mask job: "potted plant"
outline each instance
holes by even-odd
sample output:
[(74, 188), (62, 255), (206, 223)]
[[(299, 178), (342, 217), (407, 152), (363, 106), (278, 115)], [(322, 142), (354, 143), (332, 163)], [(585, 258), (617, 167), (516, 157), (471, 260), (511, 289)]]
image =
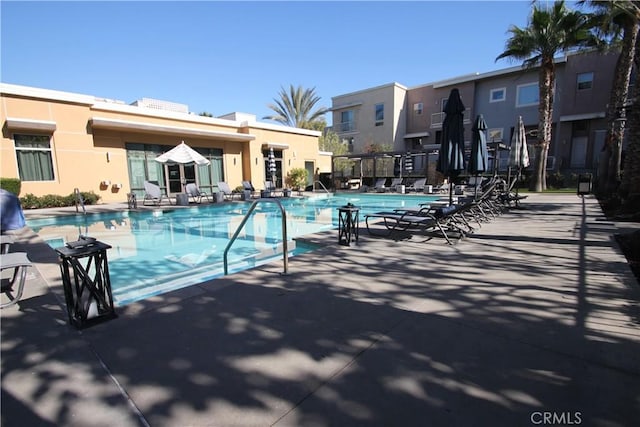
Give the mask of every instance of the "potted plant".
[(288, 173), (286, 179), (286, 184), (293, 189), (298, 191), (300, 194), (304, 189), (307, 182), (308, 171), (303, 168), (292, 168)]

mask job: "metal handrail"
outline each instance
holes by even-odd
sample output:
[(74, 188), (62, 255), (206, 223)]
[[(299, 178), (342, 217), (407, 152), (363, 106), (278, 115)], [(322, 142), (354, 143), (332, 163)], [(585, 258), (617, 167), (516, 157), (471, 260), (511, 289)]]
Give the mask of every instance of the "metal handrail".
[(80, 192), (79, 188), (75, 188), (74, 191), (76, 212), (78, 212), (78, 205), (79, 203), (82, 207), (84, 214), (87, 214), (83, 198)]
[(269, 202), (277, 204), (279, 206), (282, 216), (282, 237), (283, 241), (282, 245), (283, 249), (283, 258), (284, 270), (283, 274), (288, 274), (288, 244), (287, 237), (286, 216), (286, 212), (280, 201), (277, 199), (265, 198), (261, 198), (254, 201), (227, 245), (224, 251), (223, 262), (224, 260), (224, 276), (228, 275), (228, 257), (227, 259), (228, 252), (232, 245), (234, 243), (240, 232), (248, 220), (253, 211), (260, 202)]
[(324, 189), (327, 194), (331, 194), (330, 192), (324, 185), (321, 181), (318, 180), (314, 182), (314, 184), (316, 183), (320, 184), (323, 189)]

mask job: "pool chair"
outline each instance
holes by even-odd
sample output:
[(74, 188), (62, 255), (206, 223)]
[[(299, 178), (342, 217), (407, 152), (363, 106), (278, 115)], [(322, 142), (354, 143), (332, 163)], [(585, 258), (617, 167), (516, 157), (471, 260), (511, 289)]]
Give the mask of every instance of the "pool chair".
[(234, 193), (226, 182), (222, 181), (217, 182), (217, 186), (220, 192), (224, 193), (224, 198), (228, 200), (233, 200), (236, 196), (239, 200), (242, 196), (242, 193)]
[(410, 185), (407, 188), (408, 191), (423, 192), (425, 188), (426, 180), (426, 178), (419, 178)]
[(207, 201), (212, 201), (212, 197), (207, 193), (200, 190), (195, 183), (190, 183), (186, 185), (185, 190), (189, 198), (190, 196), (194, 201), (200, 204), (203, 198)]
[[(13, 253), (6, 253), (0, 254), (0, 269), (3, 273), (5, 270), (14, 269), (11, 277), (4, 278), (4, 273), (1, 282), (1, 292), (6, 294), (9, 301), (0, 305), (0, 308), (5, 308), (16, 304), (22, 296), (26, 279), (27, 270), (32, 264), (25, 252), (15, 252)], [(13, 288), (16, 284), (17, 280), (17, 290)]]
[(392, 191), (397, 191), (397, 186), (401, 185), (403, 180), (403, 178), (393, 178), (389, 188)]
[(272, 181), (264, 181), (265, 187), (265, 191), (270, 195), (267, 197), (281, 197), (284, 195), (282, 189), (278, 189)]
[(164, 193), (162, 191), (159, 185), (149, 181), (144, 181), (144, 190), (145, 192), (143, 201), (143, 205), (147, 205), (147, 201), (148, 202), (153, 205), (160, 205), (164, 199), (168, 200), (169, 204), (172, 204), (171, 199)]
[(255, 188), (251, 182), (252, 181), (242, 181), (242, 184), (245, 191), (250, 191), (252, 197), (256, 196), (256, 197), (260, 195), (260, 192), (257, 190)]
[(388, 188), (385, 186), (386, 182), (386, 178), (379, 178), (381, 179), (377, 179), (373, 187), (376, 192), (384, 192), (388, 191)]

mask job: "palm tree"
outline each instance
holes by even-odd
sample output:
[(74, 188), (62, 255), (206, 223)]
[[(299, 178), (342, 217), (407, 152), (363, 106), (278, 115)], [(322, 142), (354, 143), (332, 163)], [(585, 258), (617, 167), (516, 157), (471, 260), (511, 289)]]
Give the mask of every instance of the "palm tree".
[(600, 37), (606, 42), (606, 46), (620, 51), (616, 66), (610, 99), (607, 108), (607, 121), (608, 125), (606, 143), (600, 160), (598, 176), (598, 186), (601, 194), (612, 194), (620, 182), (622, 144), (625, 132), (626, 106), (629, 95), (628, 91), (634, 61), (635, 47), (639, 29), (638, 8), (638, 1), (624, 0), (605, 1), (597, 0), (580, 2), (593, 8), (595, 26)]
[(534, 4), (526, 29), (515, 26), (510, 27), (511, 38), (507, 41), (505, 51), (497, 57), (496, 61), (503, 58), (523, 61), (523, 67), (529, 70), (539, 65), (539, 107), (538, 140), (536, 147), (535, 175), (532, 180), (531, 189), (535, 191), (542, 191), (546, 189), (546, 165), (551, 138), (552, 119), (555, 82), (555, 67), (554, 58), (557, 53), (561, 52), (565, 53), (594, 43), (594, 38), (590, 31), (590, 21), (587, 15), (577, 11), (569, 10), (565, 5), (564, 1), (557, 1), (551, 6)]
[(327, 108), (319, 108), (314, 111), (316, 104), (320, 101), (320, 97), (316, 95), (315, 88), (309, 89), (303, 89), (300, 85), (296, 88), (291, 84), (288, 92), (282, 87), (279, 94), (281, 99), (274, 99), (275, 104), (268, 104), (268, 107), (277, 114), (263, 117), (263, 119), (276, 121), (285, 125), (298, 128), (313, 129), (314, 123), (321, 120), (324, 121), (324, 115), (330, 110)]

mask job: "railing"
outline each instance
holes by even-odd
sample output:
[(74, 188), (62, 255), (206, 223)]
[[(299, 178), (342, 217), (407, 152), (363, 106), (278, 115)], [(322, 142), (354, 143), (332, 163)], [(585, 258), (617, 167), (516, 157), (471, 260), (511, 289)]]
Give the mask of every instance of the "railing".
[[(435, 113), (431, 114), (431, 128), (441, 128), (445, 117), (445, 112)], [(471, 122), (471, 109), (467, 108), (463, 113), (463, 121), (466, 125)]]
[(356, 126), (354, 121), (350, 121), (348, 122), (334, 123), (332, 127), (332, 130), (336, 133), (354, 132), (356, 130)]
[(86, 210), (84, 202), (84, 200), (80, 191), (77, 187), (74, 190), (75, 204), (76, 212), (80, 212), (78, 210), (78, 205), (81, 205), (84, 214), (86, 214)]
[(320, 185), (324, 190), (327, 194), (331, 194), (329, 190), (326, 188), (322, 182), (318, 180), (314, 182), (314, 186), (317, 182), (317, 184), (321, 184)]
[(276, 199), (266, 198), (260, 198), (252, 203), (248, 211), (224, 250), (223, 263), (224, 261), (224, 276), (228, 275), (228, 252), (232, 245), (235, 241), (257, 205), (263, 202), (268, 202), (277, 204), (279, 206), (282, 216), (282, 237), (283, 241), (282, 245), (283, 251), (283, 260), (284, 270), (283, 274), (288, 274), (288, 244), (287, 237), (286, 216), (286, 212), (280, 201)]

